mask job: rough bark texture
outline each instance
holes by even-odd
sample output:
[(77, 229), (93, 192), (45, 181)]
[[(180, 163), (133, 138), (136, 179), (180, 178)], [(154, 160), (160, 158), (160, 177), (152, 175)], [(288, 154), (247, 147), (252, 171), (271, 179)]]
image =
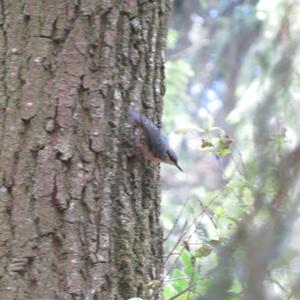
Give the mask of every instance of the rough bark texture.
[(168, 0), (145, 1), (131, 0), (83, 0), (45, 0), (15, 1), (0, 0), (0, 187), (0, 299), (60, 299), (126, 299), (135, 296), (158, 300), (159, 291), (148, 291), (147, 282), (159, 278), (162, 271), (162, 233), (159, 224), (160, 197), (158, 185), (159, 168), (139, 159), (130, 145), (130, 129), (126, 124), (126, 112), (129, 104), (133, 103), (154, 120), (158, 120), (162, 109), (163, 79), (163, 67), (162, 52), (165, 42), (166, 24), (169, 7)]

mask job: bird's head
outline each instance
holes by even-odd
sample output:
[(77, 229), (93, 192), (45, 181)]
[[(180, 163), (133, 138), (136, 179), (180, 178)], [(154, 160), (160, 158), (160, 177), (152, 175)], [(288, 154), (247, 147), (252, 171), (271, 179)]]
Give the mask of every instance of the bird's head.
[(178, 165), (178, 161), (177, 157), (175, 153), (172, 149), (168, 149), (167, 152), (167, 160), (164, 162), (166, 163), (174, 165), (181, 171), (183, 172), (182, 168)]

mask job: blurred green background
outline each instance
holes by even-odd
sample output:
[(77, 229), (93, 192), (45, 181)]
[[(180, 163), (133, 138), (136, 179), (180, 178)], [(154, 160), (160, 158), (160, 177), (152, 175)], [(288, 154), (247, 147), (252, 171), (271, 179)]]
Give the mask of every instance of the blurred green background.
[(242, 0), (174, 0), (167, 41), (166, 62), (166, 93), (164, 99), (164, 130), (168, 133), (172, 147), (176, 150), (184, 174), (172, 166), (162, 165), (162, 223), (165, 234), (165, 258), (164, 293), (165, 299), (254, 299), (300, 299), (300, 243), (298, 167), (300, 160), (297, 150), (299, 141), (300, 119), (299, 109), (300, 105), (300, 1)]

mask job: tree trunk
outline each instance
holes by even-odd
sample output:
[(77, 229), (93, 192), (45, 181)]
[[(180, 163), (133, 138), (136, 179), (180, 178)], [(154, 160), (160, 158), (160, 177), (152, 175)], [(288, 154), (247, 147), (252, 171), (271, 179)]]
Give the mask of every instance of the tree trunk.
[(59, 299), (127, 299), (131, 297), (142, 297), (146, 299), (159, 299), (160, 289), (152, 290), (146, 285), (152, 280), (159, 279), (162, 271), (162, 233), (159, 223), (160, 204), (159, 179), (159, 168), (139, 158), (130, 145), (132, 131), (126, 121), (127, 109), (131, 103), (157, 122), (162, 111), (163, 77), (162, 51), (165, 43), (167, 17), (169, 9), (168, 0), (162, 1), (111, 0), (91, 1), (46, 0), (42, 1), (0, 0), (0, 27), (0, 197), (0, 299), (44, 300)]

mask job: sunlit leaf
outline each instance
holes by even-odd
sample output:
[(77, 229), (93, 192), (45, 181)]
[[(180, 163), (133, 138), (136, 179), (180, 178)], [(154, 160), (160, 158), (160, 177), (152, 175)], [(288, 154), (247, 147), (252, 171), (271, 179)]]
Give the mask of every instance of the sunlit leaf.
[(220, 218), (220, 217), (224, 216), (224, 208), (222, 207), (217, 207), (216, 211), (215, 209), (215, 214), (216, 218)]
[(232, 144), (232, 140), (227, 137), (222, 138), (224, 139), (220, 139), (218, 146), (217, 153), (218, 156), (223, 157), (229, 155), (231, 153), (230, 146)]
[(214, 146), (209, 140), (205, 139), (201, 139), (201, 148), (205, 149), (206, 148), (210, 148)]

